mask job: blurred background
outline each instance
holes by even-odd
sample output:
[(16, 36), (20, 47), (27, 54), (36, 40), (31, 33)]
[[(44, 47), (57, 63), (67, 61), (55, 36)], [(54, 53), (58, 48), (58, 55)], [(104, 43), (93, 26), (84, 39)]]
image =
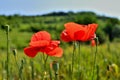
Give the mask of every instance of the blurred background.
[(64, 28), (64, 23), (69, 22), (76, 22), (80, 24), (84, 24), (95, 23), (99, 24), (99, 26), (96, 34), (99, 38), (99, 42), (102, 43), (106, 42), (106, 40), (109, 40), (110, 42), (114, 41), (118, 41), (119, 43), (120, 33), (120, 15), (119, 5), (120, 1), (119, 0), (115, 0), (113, 3), (113, 0), (91, 0), (93, 1), (85, 0), (50, 0), (52, 1), (46, 0), (34, 0), (36, 1), (30, 0), (1, 0), (0, 3), (0, 49), (5, 49), (5, 36), (4, 29), (5, 31), (4, 25), (6, 25), (6, 24), (10, 26), (10, 37), (11, 47), (15, 47), (19, 49), (23, 49), (28, 43), (30, 39), (31, 34), (38, 31), (42, 30), (46, 30), (51, 33), (53, 38), (56, 39), (60, 39), (59, 36), (59, 35)]
[[(120, 49), (120, 4), (120, 0), (69, 0), (0, 0), (0, 55), (4, 58), (0, 58), (1, 65), (0, 68), (2, 70), (4, 70), (5, 64), (5, 58), (7, 46), (6, 33), (6, 29), (5, 25), (9, 25), (10, 27), (10, 35), (9, 33), (10, 40), (9, 38), (10, 44), (10, 53), (12, 53), (12, 49), (17, 49), (18, 53), (21, 53), (22, 55), (18, 54), (20, 57), (17, 59), (20, 60), (24, 57), (27, 59), (25, 55), (23, 55), (23, 49), (27, 46), (33, 33), (43, 30), (44, 30), (48, 31), (51, 35), (53, 40), (54, 39), (60, 40), (60, 34), (64, 28), (64, 24), (68, 22), (75, 22), (81, 24), (85, 24), (96, 23), (98, 24), (98, 28), (96, 32), (97, 37), (99, 38), (100, 52), (97, 53), (102, 53), (105, 55), (98, 54), (101, 55), (100, 59), (103, 60), (103, 58), (113, 63), (116, 63), (119, 67), (120, 65), (120, 61), (119, 57)], [(68, 60), (70, 59), (65, 56), (66, 55), (68, 54), (65, 54), (61, 62), (63, 64), (62, 67), (64, 68), (61, 72), (62, 78), (70, 74), (66, 74), (64, 73), (68, 73), (66, 68), (63, 67), (65, 66), (69, 66), (66, 64), (70, 62), (63, 62)], [(69, 53), (73, 52), (70, 50), (72, 49), (71, 44), (72, 43), (67, 43), (61, 42), (61, 46), (66, 50), (65, 53)], [(104, 75), (104, 70), (102, 70), (100, 74), (100, 80), (102, 80), (106, 79)], [(88, 61), (92, 59), (86, 57), (88, 56), (83, 54), (84, 57), (80, 59), (87, 62)], [(87, 45), (86, 46), (84, 45), (82, 53), (90, 53), (90, 50), (86, 51)], [(102, 69), (106, 69), (106, 67), (101, 61), (100, 65)], [(38, 65), (35, 67), (38, 71), (39, 72), (35, 74), (39, 74), (40, 69), (37, 67)], [(14, 79), (16, 75), (13, 72), (12, 78)], [(1, 73), (0, 80), (1, 80), (2, 75), (6, 74), (1, 72)], [(86, 77), (88, 79), (83, 78), (83, 80), (90, 80), (90, 79)], [(87, 73), (83, 71), (83, 76)], [(26, 78), (26, 80), (30, 80), (30, 78)], [(120, 76), (119, 74), (119, 79), (115, 80), (120, 80)], [(39, 61), (39, 58), (35, 59)], [(29, 65), (28, 67), (30, 66), (29, 62), (27, 65)], [(15, 68), (12, 65), (11, 68)], [(83, 65), (86, 65), (84, 62), (83, 63)], [(85, 44), (89, 44), (89, 41), (88, 43)], [(12, 71), (15, 72), (15, 71), (16, 70)], [(113, 78), (110, 79), (113, 80)], [(87, 63), (90, 64), (92, 63)], [(27, 76), (30, 77), (32, 76)]]

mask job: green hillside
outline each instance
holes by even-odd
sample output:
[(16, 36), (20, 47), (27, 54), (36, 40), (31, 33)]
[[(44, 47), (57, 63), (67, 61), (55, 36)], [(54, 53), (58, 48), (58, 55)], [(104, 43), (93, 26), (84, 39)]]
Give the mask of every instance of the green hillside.
[[(6, 25), (9, 25), (10, 29), (9, 36), (10, 47), (9, 56), (10, 57), (8, 67), (9, 65), (9, 74), (10, 76), (8, 80), (60, 80), (110, 80), (120, 80), (120, 59), (119, 55), (120, 51), (120, 21), (118, 18), (105, 16), (103, 15), (99, 15), (93, 12), (76, 12), (78, 13), (70, 12), (53, 12), (48, 14), (40, 15), (28, 16), (24, 15), (20, 15), (18, 14), (6, 16), (7, 15), (0, 15), (0, 57), (1, 55), (0, 62), (0, 80), (6, 80), (7, 76), (7, 60), (6, 62), (7, 44)], [(60, 46), (62, 47), (64, 51), (63, 56), (64, 57), (60, 58), (49, 57), (46, 63), (47, 66), (45, 70), (44, 65), (44, 58), (47, 57), (40, 53), (35, 57), (34, 58), (30, 58), (24, 54), (23, 49), (29, 45), (29, 42), (33, 33), (40, 31), (44, 31), (43, 30), (47, 31), (51, 34), (52, 38), (56, 40), (60, 40), (61, 42)], [(73, 46), (72, 42), (68, 43), (61, 41), (60, 37), (60, 33), (62, 32), (64, 28), (64, 24), (68, 22), (74, 22), (87, 25), (87, 24), (96, 23), (98, 24), (98, 28), (96, 32), (96, 34), (99, 40), (98, 45), (97, 47), (92, 47), (91, 48), (90, 43), (89, 41), (84, 43), (82, 43), (82, 41), (80, 46), (76, 41), (75, 45)], [(59, 64), (59, 68), (57, 77), (60, 79), (55, 78), (55, 74), (53, 69), (51, 69), (50, 63), (54, 62), (52, 61), (57, 61)], [(74, 50), (74, 46), (76, 50), (75, 49), (74, 61), (71, 62)], [(74, 62), (74, 72), (72, 73), (72, 69), (71, 68)], [(14, 49), (16, 49), (17, 53), (12, 54)], [(96, 52), (96, 48), (97, 48), (96, 60), (94, 57)], [(71, 78), (71, 73), (72, 75), (73, 74), (73, 78)], [(117, 68), (114, 66), (113, 65), (117, 65)]]

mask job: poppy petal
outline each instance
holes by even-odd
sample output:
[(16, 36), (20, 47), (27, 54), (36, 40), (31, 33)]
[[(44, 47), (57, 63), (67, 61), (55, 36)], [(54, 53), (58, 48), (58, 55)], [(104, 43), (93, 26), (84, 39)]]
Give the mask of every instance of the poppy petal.
[(60, 36), (60, 37), (63, 41), (68, 42), (72, 41), (72, 40), (68, 34), (67, 34), (66, 30), (63, 30)]
[(46, 40), (50, 41), (51, 39), (51, 38), (50, 34), (46, 31), (40, 31), (34, 34), (33, 35), (31, 39), (31, 42), (42, 40)]
[(52, 40), (50, 44), (54, 46), (58, 46), (60, 43), (60, 41), (56, 40)]
[(94, 38), (95, 32), (98, 26), (97, 24), (89, 24), (88, 26), (92, 27), (91, 28), (91, 36), (90, 34), (89, 38), (92, 38), (90, 39)]
[(75, 39), (74, 34), (74, 33), (80, 31), (80, 30), (84, 30), (84, 29), (83, 25), (78, 24), (73, 22), (68, 22), (70, 23), (67, 23), (63, 26), (65, 26), (66, 31), (72, 40), (75, 40), (74, 37)]
[(57, 47), (59, 46), (60, 42), (61, 41), (54, 40), (52, 41), (51, 41), (49, 45), (44, 47), (44, 50), (43, 51), (47, 53), (50, 51), (51, 51)]
[(93, 37), (92, 36), (94, 37), (95, 32), (98, 25), (96, 24), (89, 24), (87, 28), (86, 38), (87, 36), (88, 39)]
[(49, 45), (49, 41), (45, 40), (40, 40), (38, 41), (30, 42), (30, 44), (29, 45), (33, 47), (43, 47)]
[(63, 51), (63, 49), (59, 47), (56, 47), (54, 50), (50, 51), (47, 53), (46, 54), (50, 56), (58, 57), (62, 57)]
[(85, 35), (85, 31), (81, 30), (80, 30), (76, 32), (75, 32), (74, 36), (75, 34), (75, 40), (80, 40), (81, 42), (84, 35)]
[(89, 25), (85, 27), (85, 34), (83, 38), (82, 37), (82, 41), (87, 41), (93, 39), (94, 35), (98, 25), (96, 24), (89, 24)]
[(26, 47), (25, 49), (24, 47), (24, 52), (27, 56), (32, 57), (32, 58), (36, 56), (37, 52), (39, 52), (39, 48), (35, 47)]

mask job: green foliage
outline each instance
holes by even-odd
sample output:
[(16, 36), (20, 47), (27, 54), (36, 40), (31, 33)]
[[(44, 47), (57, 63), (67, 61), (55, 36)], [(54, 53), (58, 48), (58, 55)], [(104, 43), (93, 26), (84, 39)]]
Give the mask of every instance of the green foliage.
[(99, 42), (100, 44), (105, 43), (106, 39), (106, 35), (104, 31), (103, 30), (104, 26), (100, 24), (98, 24), (97, 33), (96, 31), (96, 36), (99, 38)]
[(120, 26), (118, 25), (117, 24), (113, 30), (112, 30), (114, 37), (116, 37), (120, 38)]
[[(10, 54), (10, 61), (9, 65), (10, 69), (10, 75), (11, 79), (17, 79), (21, 78), (24, 80), (33, 80), (34, 77), (34, 80), (40, 80), (45, 77), (46, 78), (50, 78), (49, 74), (53, 75), (51, 76), (54, 80), (54, 72), (52, 68), (50, 66), (51, 62), (55, 60), (59, 63), (59, 68), (58, 75), (60, 79), (69, 80), (70, 80), (71, 72), (71, 58), (72, 54), (73, 46), (69, 46), (65, 48), (64, 49), (64, 54), (62, 58), (59, 58), (49, 57), (47, 63), (46, 62), (47, 71), (44, 70), (44, 63), (42, 59), (43, 58), (43, 54), (42, 53), (38, 53), (36, 57), (32, 58), (27, 57), (23, 52), (18, 50), (16, 55)], [(93, 78), (96, 78), (100, 80), (107, 80), (105, 79), (109, 78), (109, 80), (119, 80), (120, 78), (120, 65), (119, 50), (120, 46), (119, 45), (120, 43), (119, 43), (113, 42), (115, 43), (110, 43), (109, 46), (107, 45), (108, 44), (98, 45), (98, 49), (96, 61), (96, 64), (95, 69), (96, 67), (95, 73), (95, 77)], [(95, 47), (91, 47), (88, 45), (81, 45), (80, 49), (80, 53), (77, 52), (77, 49), (76, 51), (74, 65), (74, 76), (73, 80), (92, 80), (91, 78), (92, 74), (93, 58), (95, 50)], [(5, 51), (0, 51), (1, 55), (0, 62), (2, 65), (0, 65), (0, 78), (1, 80), (6, 78), (5, 62), (6, 56)], [(113, 65), (111, 64), (116, 64), (118, 67), (117, 72), (114, 72), (114, 68), (113, 68), (113, 72), (109, 71), (108, 68), (112, 69), (112, 68), (109, 67)], [(79, 68), (78, 66), (78, 59), (80, 63)], [(108, 51), (108, 47), (110, 47), (110, 51)], [(18, 67), (17, 68), (16, 62), (17, 60)], [(14, 56), (15, 58), (16, 56), (16, 61), (15, 60)], [(76, 46), (77, 48), (79, 47), (77, 46)], [(11, 50), (10, 53), (12, 53)], [(64, 46), (63, 44), (62, 46)], [(50, 73), (49, 71), (50, 69)], [(47, 74), (44, 74), (45, 73)]]
[(75, 23), (76, 22), (80, 24), (85, 24), (88, 25), (86, 24), (96, 23), (97, 19), (97, 17), (95, 13), (91, 12), (80, 12), (82, 13), (78, 13), (75, 19)]
[(55, 12), (44, 15), (29, 16), (21, 15), (18, 14), (6, 16), (2, 15), (0, 17), (0, 49), (4, 49), (6, 48), (5, 44), (6, 46), (5, 40), (6, 42), (6, 36), (4, 35), (5, 33), (5, 29), (4, 25), (8, 24), (10, 27), (10, 39), (12, 46), (13, 47), (17, 47), (18, 49), (22, 49), (27, 43), (29, 41), (32, 34), (33, 33), (41, 30), (45, 30), (49, 32), (52, 36), (53, 39), (60, 39), (60, 34), (64, 28), (64, 24), (68, 22), (76, 22), (82, 24), (84, 24), (97, 23), (98, 25), (97, 35), (99, 38), (100, 43), (104, 43), (106, 39), (106, 37), (108, 34), (110, 42), (111, 41), (115, 39), (113, 38), (119, 38), (119, 34), (120, 32), (119, 28), (120, 24), (119, 23), (120, 21), (116, 18), (112, 18), (104, 16), (100, 16), (96, 14), (93, 12), (79, 12), (75, 13), (71, 11), (66, 13), (62, 12)]
[[(47, 63), (46, 61), (46, 66), (48, 71), (47, 73), (44, 69), (44, 64), (42, 58), (42, 53), (38, 53), (38, 54), (31, 62), (31, 58), (28, 58), (23, 52), (23, 48), (27, 46), (33, 33), (41, 30), (45, 30), (49, 32), (51, 35), (53, 39), (60, 39), (60, 34), (63, 29), (64, 29), (64, 24), (67, 22), (71, 22), (69, 21), (76, 22), (82, 24), (98, 23), (98, 28), (96, 33), (98, 38), (99, 38), (99, 43), (103, 45), (98, 45), (98, 50), (95, 68), (97, 69), (94, 71), (96, 75), (93, 77), (99, 80), (107, 80), (105, 79), (114, 80), (112, 79), (120, 80), (120, 76), (119, 71), (117, 73), (109, 71), (107, 68), (112, 65), (109, 63), (113, 63), (117, 64), (119, 70), (120, 64), (119, 51), (120, 47), (118, 42), (111, 43), (107, 43), (106, 45), (105, 41), (107, 40), (107, 36), (109, 36), (109, 40), (113, 41), (112, 40), (117, 37), (116, 41), (119, 41), (118, 40), (120, 36), (120, 26), (119, 22), (120, 22), (117, 18), (111, 18), (103, 16), (99, 16), (92, 12), (81, 12), (75, 13), (71, 12), (65, 13), (62, 12), (58, 13), (55, 12), (47, 15), (39, 16), (41, 15), (33, 16), (22, 16), (17, 14), (9, 16), (0, 15), (0, 57), (1, 55), (0, 62), (0, 80), (1, 80), (6, 78), (6, 51), (7, 47), (6, 40), (6, 34), (4, 25), (8, 24), (9, 25), (11, 30), (9, 34), (10, 34), (9, 38), (10, 44), (10, 52), (11, 54), (13, 52), (11, 50), (15, 48), (18, 49), (18, 54), (14, 55), (10, 54), (10, 61), (9, 65), (10, 71), (10, 76), (11, 80), (19, 80), (19, 78), (23, 79), (24, 80), (29, 80), (33, 79), (36, 80), (40, 80), (44, 78), (54, 78), (54, 71), (51, 71), (53, 70), (49, 68), (51, 62), (57, 60), (59, 63), (59, 69), (58, 73), (60, 80), (70, 80), (71, 78), (71, 59), (73, 47), (72, 46), (70, 42), (69, 44), (62, 41), (60, 46), (64, 49), (64, 53), (62, 58), (58, 59), (51, 57), (49, 57)], [(76, 52), (74, 62), (74, 79), (81, 80), (91, 80), (92, 72), (92, 66), (94, 65), (93, 58), (95, 50), (95, 47), (90, 47), (87, 43), (87, 45), (82, 44), (80, 48), (80, 53), (76, 53), (79, 51), (77, 49)], [(18, 64), (19, 64), (17, 68), (15, 60), (15, 58)], [(78, 45), (75, 46), (78, 47)], [(80, 63), (80, 65), (77, 64)], [(51, 76), (48, 75), (50, 74)]]
[[(115, 36), (113, 35), (113, 31), (115, 27), (115, 26), (119, 24), (119, 20), (115, 18), (110, 18), (107, 20), (106, 27), (105, 26), (104, 30), (109, 37), (109, 40), (112, 41), (113, 41), (113, 40)], [(119, 32), (119, 31), (118, 30), (118, 32)]]

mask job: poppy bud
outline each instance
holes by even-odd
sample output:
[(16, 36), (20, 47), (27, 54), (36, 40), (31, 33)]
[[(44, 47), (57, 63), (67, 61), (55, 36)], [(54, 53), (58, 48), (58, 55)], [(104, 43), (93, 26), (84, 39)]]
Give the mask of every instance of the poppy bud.
[(59, 63), (57, 61), (53, 61), (52, 66), (53, 69), (56, 73), (59, 69)]
[(112, 67), (115, 74), (118, 74), (118, 65), (117, 65), (113, 63), (111, 66)]
[(21, 64), (24, 64), (25, 62), (23, 58), (21, 61)]
[(11, 50), (13, 51), (13, 55), (16, 56), (17, 54), (17, 50), (15, 49)]
[(96, 44), (95, 40), (93, 40), (95, 39), (91, 40), (91, 46), (95, 46)]
[(97, 36), (95, 39), (96, 45), (100, 44), (99, 43), (99, 38)]
[(10, 25), (6, 25), (4, 26), (5, 28), (7, 33), (8, 33), (10, 29), (9, 26)]

